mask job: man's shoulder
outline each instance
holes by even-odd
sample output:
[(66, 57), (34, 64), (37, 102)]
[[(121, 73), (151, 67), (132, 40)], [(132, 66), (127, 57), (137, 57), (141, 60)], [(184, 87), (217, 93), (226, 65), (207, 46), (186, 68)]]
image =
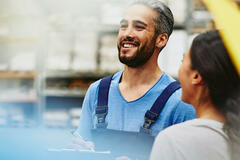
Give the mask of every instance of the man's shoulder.
[(164, 82), (166, 83), (170, 83), (174, 81), (175, 81), (175, 79), (167, 73), (165, 71), (162, 76)]
[(177, 90), (169, 97), (168, 103), (167, 101), (166, 105), (166, 109), (167, 111), (172, 113), (172, 116), (177, 117), (176, 122), (176, 123), (181, 122), (186, 120), (195, 118), (196, 117), (196, 113), (194, 107), (192, 105), (185, 103), (181, 100), (182, 90), (181, 88)]
[(173, 82), (176, 81), (175, 79), (168, 74), (164, 72), (154, 87), (158, 92), (162, 92), (165, 88)]
[(183, 118), (184, 119), (183, 121), (196, 118), (196, 112), (194, 108), (191, 104), (184, 103), (181, 99), (182, 98), (180, 98), (176, 106), (175, 107), (175, 116), (179, 118), (176, 119), (180, 118), (180, 119), (175, 122), (177, 123), (182, 121), (181, 118)]
[(96, 81), (91, 84), (88, 89), (88, 92), (96, 91), (98, 89), (101, 79), (100, 79)]
[[(180, 87), (179, 90), (178, 88), (175, 92), (174, 91), (171, 95), (168, 100), (167, 105), (170, 104), (171, 106), (180, 107), (178, 106), (183, 107), (185, 107), (186, 106), (191, 108), (191, 105), (185, 103), (181, 100), (182, 90)], [(160, 84), (159, 82), (159, 92), (161, 87), (163, 90), (161, 92), (169, 86), (172, 82), (176, 81), (175, 79), (168, 74), (167, 73), (163, 73), (162, 79)]]
[[(177, 81), (169, 75), (170, 74), (164, 73), (163, 74), (160, 80), (159, 81), (159, 82), (155, 88), (155, 91), (158, 92), (159, 96), (163, 93), (163, 92), (172, 82)], [(171, 94), (168, 99), (166, 105), (169, 105), (174, 108), (180, 103), (181, 99), (181, 89), (182, 88), (178, 89)]]
[[(94, 91), (98, 91), (99, 86), (101, 81), (104, 77), (94, 82), (90, 85), (88, 89), (90, 92)], [(118, 83), (118, 81), (122, 73), (122, 71), (120, 71), (114, 74), (113, 75), (112, 79), (111, 84), (113, 82), (114, 84), (114, 82), (117, 83)]]

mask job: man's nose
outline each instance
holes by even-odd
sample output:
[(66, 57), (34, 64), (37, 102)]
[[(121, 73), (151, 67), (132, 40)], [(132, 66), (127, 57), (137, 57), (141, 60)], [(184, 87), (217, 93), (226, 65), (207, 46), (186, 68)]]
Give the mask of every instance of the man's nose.
[(132, 27), (129, 27), (125, 30), (124, 35), (124, 36), (129, 37), (133, 37), (134, 35), (134, 31)]

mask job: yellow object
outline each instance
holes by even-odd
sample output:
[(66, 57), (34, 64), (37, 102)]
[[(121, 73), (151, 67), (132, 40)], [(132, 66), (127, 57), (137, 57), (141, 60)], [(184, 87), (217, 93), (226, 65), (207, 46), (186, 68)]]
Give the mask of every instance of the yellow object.
[(234, 3), (230, 0), (204, 0), (204, 2), (206, 6), (211, 13), (213, 17), (217, 27), (218, 28), (220, 29), (220, 33), (226, 47), (234, 64), (237, 69), (239, 75), (240, 77), (240, 11), (235, 3)]

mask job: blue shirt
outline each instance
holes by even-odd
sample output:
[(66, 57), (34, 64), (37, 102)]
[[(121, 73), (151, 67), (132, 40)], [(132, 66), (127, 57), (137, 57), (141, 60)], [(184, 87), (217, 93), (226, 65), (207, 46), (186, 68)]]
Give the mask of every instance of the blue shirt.
[[(119, 81), (121, 77), (123, 71), (120, 71), (113, 76), (110, 87), (109, 91), (108, 108), (108, 113), (106, 117), (106, 121), (108, 124), (107, 128), (115, 130), (126, 131), (139, 132), (140, 128), (144, 123), (144, 116), (146, 111), (150, 109), (157, 98), (162, 92), (174, 79), (165, 73), (159, 79), (144, 95), (137, 99), (133, 101), (126, 101), (121, 94), (119, 87)], [(157, 120), (151, 127), (152, 131), (152, 135), (155, 136), (162, 130), (172, 125), (192, 119), (196, 117), (195, 109), (191, 106), (181, 101), (181, 89), (179, 89), (171, 95), (171, 96), (164, 107)], [(91, 129), (96, 128), (97, 119), (95, 115), (95, 109), (97, 105), (98, 93), (100, 79), (90, 86), (87, 92), (83, 103), (81, 116), (80, 117), (80, 123), (77, 131), (81, 136), (85, 140), (91, 140)]]

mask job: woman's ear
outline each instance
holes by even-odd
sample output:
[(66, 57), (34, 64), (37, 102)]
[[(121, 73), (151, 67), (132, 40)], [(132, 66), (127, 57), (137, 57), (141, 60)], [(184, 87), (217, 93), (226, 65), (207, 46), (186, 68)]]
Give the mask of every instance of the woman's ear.
[(156, 40), (156, 47), (161, 48), (163, 48), (166, 44), (168, 40), (168, 35), (165, 33), (158, 35), (158, 36)]
[(199, 85), (203, 84), (203, 80), (201, 76), (198, 71), (194, 70), (192, 74), (192, 84), (195, 85)]

